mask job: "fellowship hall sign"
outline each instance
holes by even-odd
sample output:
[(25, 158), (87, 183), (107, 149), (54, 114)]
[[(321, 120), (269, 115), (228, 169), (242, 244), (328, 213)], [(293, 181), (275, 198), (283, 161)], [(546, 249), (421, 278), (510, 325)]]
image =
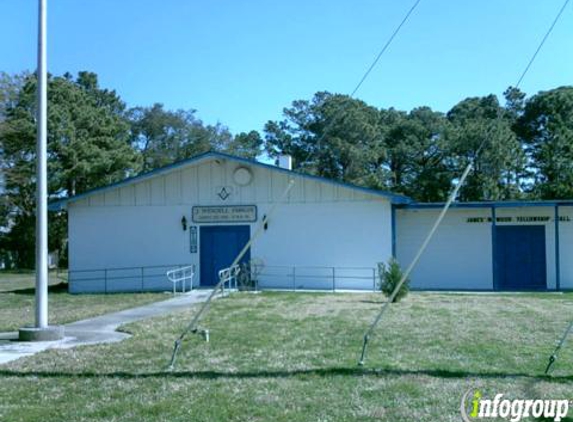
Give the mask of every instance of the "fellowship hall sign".
[[(502, 217), (497, 217), (496, 220), (497, 223), (510, 223), (514, 222), (519, 223), (531, 223), (535, 222), (542, 223), (546, 223), (553, 220), (553, 218), (548, 216), (507, 216)], [(467, 223), (491, 223), (493, 218), (489, 217), (468, 217), (466, 220)], [(568, 216), (560, 216), (559, 219), (560, 222), (571, 222), (571, 218)]]
[(244, 205), (240, 206), (194, 206), (192, 209), (192, 219), (194, 223), (228, 223), (251, 222), (257, 221), (257, 207), (254, 205)]

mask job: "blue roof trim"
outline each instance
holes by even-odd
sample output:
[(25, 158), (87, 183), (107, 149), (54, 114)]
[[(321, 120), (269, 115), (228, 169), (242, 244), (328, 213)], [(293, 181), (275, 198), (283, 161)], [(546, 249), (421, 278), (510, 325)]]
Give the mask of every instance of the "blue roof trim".
[[(573, 200), (525, 200), (521, 201), (511, 200), (506, 201), (494, 201), (472, 202), (455, 202), (451, 204), (451, 208), (463, 208), (467, 209), (478, 208), (512, 208), (519, 207), (566, 206), (573, 206)], [(411, 203), (398, 205), (398, 208), (403, 209), (440, 209), (444, 207), (445, 203), (418, 203), (415, 202)]]
[(112, 184), (90, 190), (75, 196), (54, 201), (49, 203), (49, 210), (53, 211), (57, 211), (65, 209), (68, 203), (83, 199), (92, 195), (105, 192), (114, 189), (136, 182), (142, 181), (158, 175), (170, 172), (176, 169), (200, 162), (212, 158), (216, 158), (227, 159), (250, 165), (256, 166), (300, 177), (306, 179), (343, 187), (386, 198), (390, 200), (392, 204), (407, 204), (414, 201), (409, 197), (385, 191), (367, 188), (343, 182), (333, 180), (322, 177), (301, 173), (253, 160), (235, 156), (225, 153), (210, 151), (151, 171), (134, 176)]

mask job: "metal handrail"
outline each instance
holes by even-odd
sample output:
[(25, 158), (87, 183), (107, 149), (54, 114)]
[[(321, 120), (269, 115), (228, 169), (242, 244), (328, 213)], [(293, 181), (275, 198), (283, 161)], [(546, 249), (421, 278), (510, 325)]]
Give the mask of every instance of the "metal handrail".
[(186, 263), (184, 264), (156, 265), (107, 268), (72, 270), (68, 270), (68, 281), (77, 284), (88, 283), (94, 281), (101, 282), (100, 289), (95, 290), (105, 293), (109, 292), (108, 286), (110, 282), (125, 280), (130, 280), (139, 281), (139, 287), (134, 284), (130, 287), (130, 291), (140, 291), (142, 292), (146, 290), (146, 281), (155, 280), (159, 278), (166, 278), (165, 270), (174, 269), (179, 269), (190, 265)]
[(228, 289), (233, 289), (233, 281), (234, 283), (234, 289), (238, 288), (237, 287), (237, 277), (241, 270), (239, 265), (236, 265), (223, 269), (218, 272), (219, 279), (221, 283), (221, 287), (224, 293), (226, 283), (229, 285)]
[(166, 264), (164, 265), (158, 265), (142, 266), (122, 267), (100, 268), (85, 269), (79, 270), (68, 270), (68, 272), (75, 273), (95, 272), (100, 271), (114, 271), (137, 270), (141, 270), (142, 268), (147, 269), (159, 268), (178, 267), (186, 266), (188, 264)]
[(191, 280), (190, 287), (191, 291), (193, 287), (193, 280), (195, 273), (195, 265), (185, 266), (186, 267), (177, 268), (167, 271), (166, 274), (167, 278), (173, 283), (173, 294), (176, 294), (176, 290), (177, 283), (181, 283), (182, 287), (182, 293), (185, 293), (185, 285), (187, 280)]

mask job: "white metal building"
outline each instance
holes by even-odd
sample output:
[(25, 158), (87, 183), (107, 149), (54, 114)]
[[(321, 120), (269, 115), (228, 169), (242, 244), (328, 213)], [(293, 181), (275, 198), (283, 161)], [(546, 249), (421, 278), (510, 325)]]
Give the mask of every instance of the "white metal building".
[(207, 153), (197, 157), (53, 204), (52, 209), (67, 207), (69, 222), (69, 253), (70, 287), (71, 292), (149, 290), (167, 290), (172, 286), (165, 278), (165, 269), (180, 265), (197, 265), (196, 286), (209, 286), (215, 284), (217, 271), (231, 263), (274, 202), (282, 196), (290, 178), (294, 179), (294, 185), (284, 202), (269, 221), (265, 231), (253, 245), (246, 259), (253, 258), (264, 264), (264, 273), (258, 283), (262, 287), (287, 288), (372, 289), (375, 282), (373, 271), (377, 262), (386, 261), (392, 256), (392, 206), (408, 202), (408, 198), (299, 174), (286, 169), (218, 153)]
[[(181, 265), (196, 265), (195, 286), (210, 286), (216, 283), (218, 270), (229, 265), (260, 224), (264, 215), (282, 195), (290, 179), (294, 179), (294, 186), (246, 257), (264, 265), (258, 281), (261, 288), (308, 289), (375, 289), (377, 263), (386, 262), (394, 255), (404, 267), (409, 263), (437, 215), (442, 204), (418, 204), (406, 197), (292, 172), (287, 168), (273, 166), (224, 154), (210, 152), (170, 166), (52, 204), (51, 209), (67, 209), (69, 218), (70, 292), (104, 292), (171, 289), (171, 284), (165, 277), (166, 270)], [(573, 262), (559, 257), (568, 255), (573, 244), (572, 202), (489, 203), (455, 204), (411, 277), (412, 287), (422, 289), (486, 290), (540, 290), (573, 289)]]
[[(412, 286), (420, 289), (453, 290), (573, 290), (573, 262), (571, 258), (573, 251), (573, 201), (509, 201), (499, 202), (454, 203), (412, 274)], [(397, 220), (397, 258), (404, 263), (409, 263), (444, 205), (411, 203), (399, 208), (396, 212)]]

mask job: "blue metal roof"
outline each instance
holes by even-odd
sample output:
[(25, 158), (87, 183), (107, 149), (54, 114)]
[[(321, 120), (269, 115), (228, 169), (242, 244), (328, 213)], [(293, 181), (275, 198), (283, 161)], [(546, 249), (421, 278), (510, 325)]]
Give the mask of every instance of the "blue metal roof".
[(96, 188), (74, 196), (54, 201), (49, 204), (49, 210), (56, 211), (65, 209), (68, 203), (83, 199), (92, 195), (105, 192), (114, 189), (136, 182), (142, 181), (189, 165), (194, 164), (214, 158), (227, 159), (239, 162), (248, 165), (256, 166), (291, 175), (302, 178), (343, 187), (369, 194), (383, 197), (390, 200), (394, 204), (408, 204), (414, 200), (406, 196), (385, 191), (367, 188), (326, 178), (297, 172), (272, 165), (263, 163), (257, 161), (219, 152), (215, 152), (211, 151), (183, 160), (168, 165), (103, 187)]

